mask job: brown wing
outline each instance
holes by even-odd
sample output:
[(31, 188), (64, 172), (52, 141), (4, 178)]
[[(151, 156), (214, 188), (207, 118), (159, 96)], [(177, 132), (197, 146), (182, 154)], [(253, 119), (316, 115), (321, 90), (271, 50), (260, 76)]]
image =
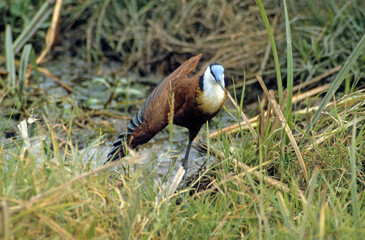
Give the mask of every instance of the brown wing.
[[(114, 143), (113, 148), (108, 155), (108, 159), (107, 161), (116, 159), (124, 156), (123, 141), (126, 139), (129, 146), (133, 148), (148, 141), (160, 131), (168, 125), (168, 114), (170, 110), (170, 105), (171, 99), (170, 97), (174, 91), (174, 85), (182, 79), (186, 79), (189, 74), (195, 69), (202, 55), (200, 54), (191, 58), (186, 61), (160, 83), (147, 98), (143, 106), (127, 125), (127, 132), (122, 133)], [(183, 101), (176, 101), (175, 102), (174, 107), (175, 112), (181, 105)], [(174, 97), (178, 99), (180, 97), (176, 96)]]
[[(171, 98), (172, 93), (175, 93), (175, 84), (183, 79), (187, 79), (187, 77), (196, 67), (202, 55), (200, 54), (191, 58), (186, 61), (178, 68), (160, 83), (154, 90), (147, 98), (141, 112), (141, 116), (143, 116), (143, 120), (140, 125), (144, 133), (150, 133), (154, 135), (151, 138), (157, 133), (163, 129), (168, 123), (168, 113), (170, 112)], [(175, 112), (181, 105), (180, 101), (175, 100), (182, 98), (175, 95), (174, 103)]]
[(163, 82), (176, 80), (177, 79), (181, 77), (187, 77), (196, 67), (202, 55), (203, 54), (199, 54), (193, 57), (192, 57), (179, 66), (179, 68), (178, 68), (167, 77)]

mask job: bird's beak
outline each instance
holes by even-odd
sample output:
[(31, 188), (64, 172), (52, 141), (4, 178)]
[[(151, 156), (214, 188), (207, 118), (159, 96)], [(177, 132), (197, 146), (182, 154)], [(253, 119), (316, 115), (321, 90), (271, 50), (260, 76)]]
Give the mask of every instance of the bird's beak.
[(223, 86), (224, 81), (224, 77), (220, 78), (217, 82), (222, 89), (224, 91), (225, 91), (224, 84)]

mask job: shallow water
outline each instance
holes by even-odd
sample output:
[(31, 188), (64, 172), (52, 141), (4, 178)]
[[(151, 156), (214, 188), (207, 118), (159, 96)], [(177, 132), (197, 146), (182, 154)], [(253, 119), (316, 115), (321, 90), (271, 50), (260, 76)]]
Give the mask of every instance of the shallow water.
[[(173, 177), (176, 172), (181, 165), (185, 154), (187, 142), (187, 138), (182, 139), (178, 138), (174, 138), (171, 147), (168, 137), (163, 134), (159, 134), (149, 142), (137, 148), (137, 152), (147, 156), (141, 164), (137, 164), (131, 167), (134, 168), (145, 168), (147, 167), (150, 171), (154, 171), (154, 173), (156, 180), (164, 178), (169, 172)], [(199, 152), (192, 148), (190, 153), (188, 165), (188, 175), (194, 172), (201, 167), (201, 165), (205, 163), (206, 159), (206, 155)], [(97, 155), (97, 152), (101, 152), (101, 158), (100, 164), (102, 164), (106, 158), (107, 154), (110, 150), (112, 145), (112, 141), (107, 144), (99, 147), (92, 150), (91, 154), (94, 150)]]

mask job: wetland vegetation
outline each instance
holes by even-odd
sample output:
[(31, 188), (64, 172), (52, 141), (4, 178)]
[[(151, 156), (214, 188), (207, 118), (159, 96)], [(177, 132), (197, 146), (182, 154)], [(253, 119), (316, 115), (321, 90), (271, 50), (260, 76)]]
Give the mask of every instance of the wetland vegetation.
[[(113, 0), (61, 1), (5, 0), (0, 3), (0, 235), (5, 239), (114, 239), (295, 239), (362, 239), (365, 234), (365, 125), (365, 80), (365, 6), (362, 0), (345, 1), (329, 0), (323, 1), (265, 0), (231, 1), (227, 0), (195, 1), (144, 0), (122, 1)], [(202, 69), (211, 62), (220, 62), (225, 68), (227, 90), (231, 95), (220, 114), (202, 129), (194, 145), (188, 190), (177, 186), (187, 135), (185, 130), (170, 125), (152, 141), (118, 162), (102, 165), (116, 137), (142, 105), (145, 98), (158, 83), (188, 58), (199, 53), (204, 53), (197, 69)]]

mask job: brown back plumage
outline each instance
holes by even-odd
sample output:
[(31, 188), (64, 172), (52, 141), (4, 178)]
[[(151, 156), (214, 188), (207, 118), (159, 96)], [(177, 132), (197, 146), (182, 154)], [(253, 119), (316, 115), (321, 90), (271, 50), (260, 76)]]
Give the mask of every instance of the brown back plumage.
[(202, 55), (200, 54), (187, 60), (172, 73), (161, 82), (157, 86), (147, 98), (143, 106), (127, 125), (127, 132), (121, 133), (113, 145), (113, 149), (109, 152), (107, 161), (118, 159), (125, 155), (125, 140), (129, 147), (133, 149), (139, 145), (147, 142), (160, 131), (167, 126), (171, 103), (171, 97), (174, 96), (174, 123), (188, 128), (190, 133), (196, 136), (201, 126), (206, 120), (196, 126), (196, 123), (199, 111), (195, 109), (195, 93), (199, 83), (199, 77), (195, 76), (191, 78), (187, 77), (196, 67)]

